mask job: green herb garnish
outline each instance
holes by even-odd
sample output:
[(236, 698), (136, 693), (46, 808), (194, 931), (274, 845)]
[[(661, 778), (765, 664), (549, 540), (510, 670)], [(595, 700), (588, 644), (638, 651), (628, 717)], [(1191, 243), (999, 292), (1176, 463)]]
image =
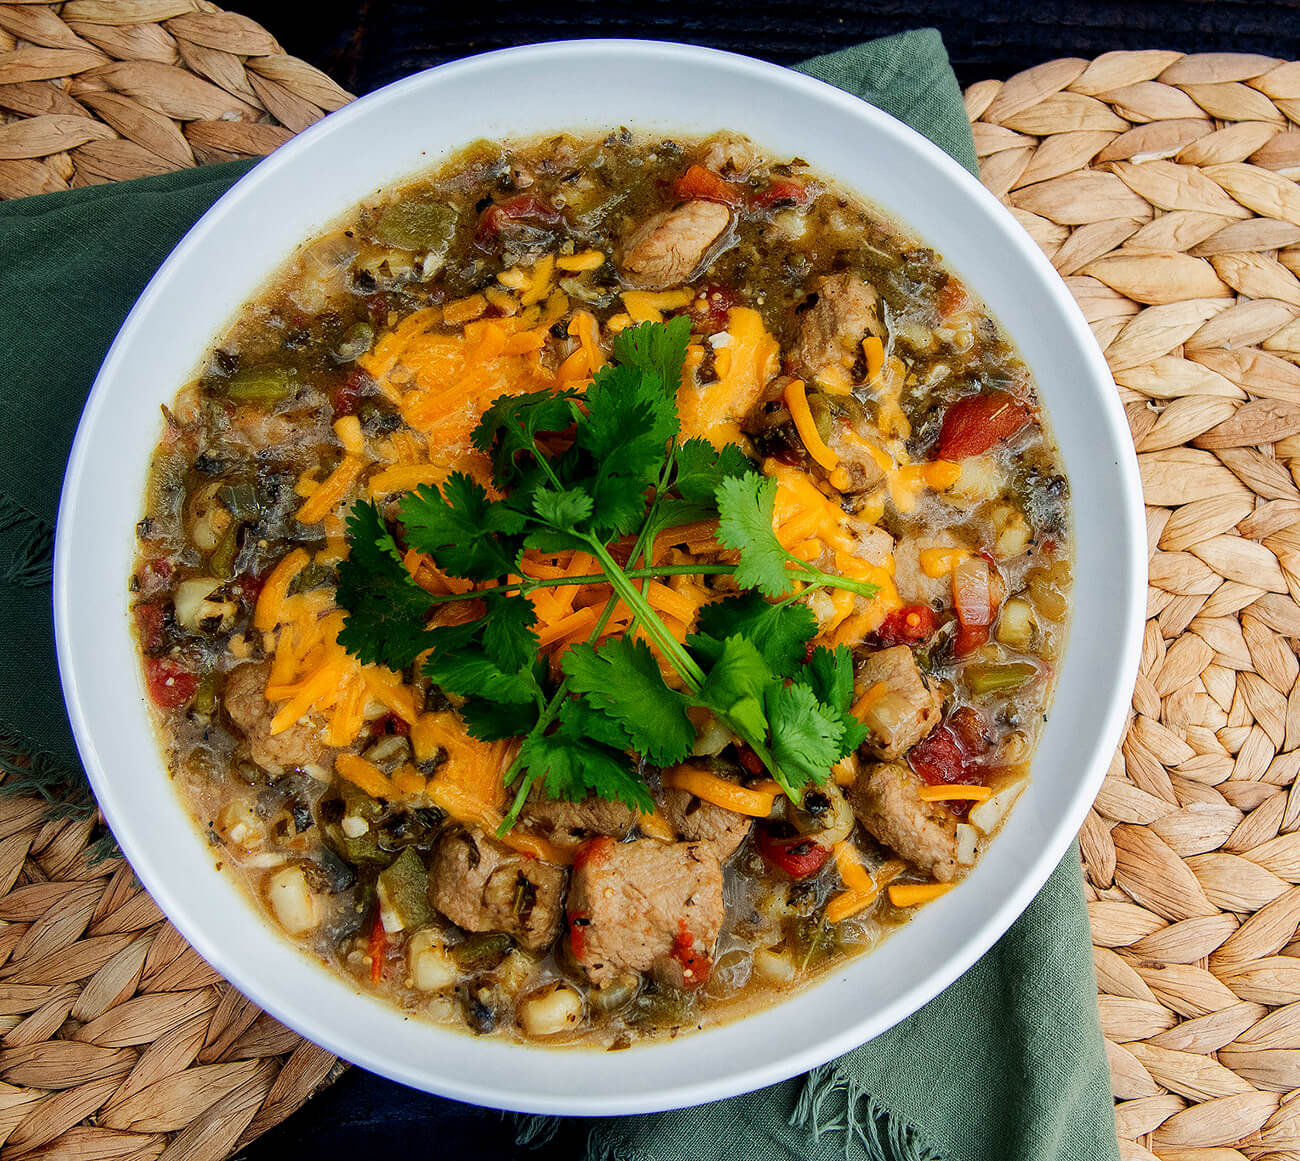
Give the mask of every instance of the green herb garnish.
[[(680, 442), (675, 396), (689, 335), (688, 318), (626, 329), (615, 339), (613, 362), (600, 370), (586, 390), (504, 396), (488, 409), (473, 435), (475, 445), (491, 457), (497, 500), (464, 474), (407, 494), (398, 506), (402, 538), (449, 575), (477, 582), (471, 592), (433, 597), (405, 570), (397, 540), (374, 503), (357, 502), (348, 520), (349, 557), (339, 565), (338, 603), (348, 612), (339, 641), (360, 660), (403, 669), (424, 654), (423, 673), (443, 690), (465, 700), (460, 712), (471, 735), (486, 740), (522, 736), (522, 746), (505, 779), (516, 794), (501, 831), (513, 825), (533, 784), (540, 781), (549, 797), (574, 800), (593, 794), (649, 811), (654, 803), (638, 767), (639, 758), (664, 767), (687, 758), (696, 737), (687, 709), (706, 707), (748, 744), (788, 795), (799, 802), (804, 787), (825, 781), (833, 764), (860, 744), (864, 730), (850, 714), (852, 671), (848, 648), (807, 650), (817, 623), (801, 597), (812, 589), (836, 586), (870, 598), (876, 586), (821, 572), (784, 550), (771, 527), (775, 482), (761, 475), (735, 444), (718, 450), (702, 439)], [(539, 655), (530, 590), (595, 582), (611, 584), (614, 594), (587, 640), (566, 650), (557, 682)], [(704, 607), (696, 632), (681, 645), (648, 602), (637, 582), (679, 573), (730, 574), (743, 591)], [(649, 557), (656, 533), (684, 522), (717, 518), (719, 545), (739, 551), (739, 563), (655, 566)], [(561, 580), (520, 578), (523, 551), (586, 551), (600, 571)], [(681, 688), (669, 687), (648, 644), (630, 636), (600, 639), (616, 600), (623, 600), (638, 628), (677, 674)], [(463, 625), (428, 627), (436, 604), (469, 599), (483, 602), (483, 615)], [(609, 544), (629, 535), (636, 538), (625, 566), (612, 556)]]

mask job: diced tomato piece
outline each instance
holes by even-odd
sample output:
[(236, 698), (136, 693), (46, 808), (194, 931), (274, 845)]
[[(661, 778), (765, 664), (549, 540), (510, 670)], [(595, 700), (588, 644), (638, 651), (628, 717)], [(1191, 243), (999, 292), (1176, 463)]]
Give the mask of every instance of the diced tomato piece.
[(766, 188), (753, 193), (750, 198), (751, 208), (764, 209), (783, 203), (806, 205), (810, 198), (809, 188), (805, 182), (794, 178), (774, 175)]
[(725, 180), (720, 175), (700, 165), (691, 165), (678, 179), (673, 190), (679, 199), (699, 199), (717, 201), (734, 207), (743, 204), (746, 196), (743, 188)]
[(585, 954), (585, 946), (586, 928), (590, 925), (591, 921), (589, 912), (581, 910), (568, 912), (567, 919), (571, 948), (575, 957), (581, 960)]
[(969, 310), (971, 306), (970, 296), (964, 284), (957, 278), (949, 276), (948, 280), (939, 291), (936, 298), (936, 306), (941, 316), (946, 317)]
[(575, 872), (589, 863), (603, 859), (613, 846), (615, 841), (609, 836), (603, 835), (587, 840), (576, 849), (572, 866)]
[(683, 985), (688, 990), (703, 986), (708, 981), (712, 966), (709, 956), (694, 948), (694, 935), (687, 929), (685, 919), (679, 919), (679, 930), (674, 940), (670, 955), (682, 965), (684, 978)]
[(408, 723), (398, 715), (390, 712), (377, 720), (375, 734), (394, 736), (409, 736), (410, 728)]
[(964, 657), (987, 643), (990, 635), (989, 626), (973, 626), (960, 625), (954, 640), (954, 652), (957, 657)]
[(830, 856), (830, 849), (802, 835), (779, 836), (771, 827), (762, 827), (757, 830), (756, 847), (761, 856), (770, 864), (777, 867), (796, 879), (806, 878), (820, 870)]
[(762, 761), (751, 747), (741, 741), (736, 743), (737, 758), (741, 765), (751, 776), (758, 777), (766, 774), (766, 769)]
[(713, 334), (726, 329), (729, 319), (730, 310), (739, 303), (740, 297), (737, 292), (729, 288), (713, 285), (709, 285), (702, 292), (708, 308), (700, 320), (699, 329), (705, 334)]
[(161, 603), (143, 603), (135, 606), (133, 611), (141, 646), (144, 652), (150, 653), (159, 649), (162, 644), (165, 619), (165, 609)]
[[(930, 785), (981, 784), (984, 779), (984, 771), (977, 752), (967, 745), (963, 730), (956, 728), (953, 722), (944, 722), (910, 751), (906, 759), (915, 772)], [(945, 804), (951, 813), (962, 820), (966, 818), (972, 803), (968, 801), (953, 801)], [(979, 753), (988, 747), (984, 744), (978, 747)]]
[(877, 630), (877, 634), (883, 647), (888, 647), (903, 644), (913, 645), (926, 640), (934, 633), (936, 626), (935, 614), (928, 606), (915, 605), (898, 609), (888, 615)]
[(335, 418), (354, 414), (357, 410), (365, 374), (359, 369), (353, 369), (345, 379), (330, 389), (329, 399)]
[(387, 939), (381, 915), (377, 912), (371, 928), (368, 943), (368, 954), (370, 961), (370, 977), (372, 984), (378, 984), (383, 977), (384, 963), (384, 956)]
[(988, 725), (980, 711), (971, 706), (961, 706), (952, 712), (946, 723), (967, 754), (978, 755), (985, 753), (993, 743)]
[(959, 400), (950, 407), (945, 415), (935, 450), (935, 459), (957, 460), (982, 454), (1018, 433), (1033, 418), (1031, 409), (1005, 392), (996, 391), (985, 394), (969, 396)]
[(167, 657), (146, 658), (146, 684), (151, 698), (159, 708), (173, 709), (183, 705), (193, 697), (198, 685), (198, 676), (179, 663)]
[(536, 194), (522, 193), (502, 202), (495, 203), (485, 208), (480, 217), (474, 240), (481, 245), (490, 245), (501, 231), (516, 222), (554, 226), (562, 220), (562, 213), (545, 204)]

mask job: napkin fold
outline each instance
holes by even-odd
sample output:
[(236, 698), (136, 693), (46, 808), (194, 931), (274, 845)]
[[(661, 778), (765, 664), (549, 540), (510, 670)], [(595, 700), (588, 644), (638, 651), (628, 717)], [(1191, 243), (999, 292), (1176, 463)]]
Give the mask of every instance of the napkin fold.
[[(741, 1156), (773, 1161), (1101, 1161), (1118, 1156), (1077, 851), (1072, 851), (1007, 935), (953, 986), (893, 1030), (809, 1074), (747, 1095), (699, 1107), (645, 1116), (592, 1120), (587, 1161), (721, 1161)], [(62, 476), (82, 404), (111, 340), (152, 273), (192, 223), (252, 164), (242, 162), (0, 203), (0, 604), (0, 764), (17, 781), (74, 796), (84, 782), (63, 707), (54, 656), (49, 584), (53, 531)], [(972, 171), (978, 170), (960, 92), (937, 31), (919, 30), (812, 59), (797, 69), (853, 93), (914, 126)], [(531, 1117), (520, 1136), (544, 1141), (550, 1121)]]

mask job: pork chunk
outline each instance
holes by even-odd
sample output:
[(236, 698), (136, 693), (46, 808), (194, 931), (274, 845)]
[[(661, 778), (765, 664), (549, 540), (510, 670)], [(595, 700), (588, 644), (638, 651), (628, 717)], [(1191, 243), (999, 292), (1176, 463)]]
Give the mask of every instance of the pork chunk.
[(602, 837), (584, 847), (575, 861), (567, 908), (573, 954), (592, 981), (601, 987), (628, 972), (652, 971), (657, 977), (677, 986), (696, 987), (707, 981), (716, 942), (724, 917), (722, 868), (713, 852), (703, 843), (667, 843), (645, 838), (622, 844)]
[(300, 720), (278, 734), (271, 734), (271, 726), (276, 710), (266, 699), (264, 694), (270, 670), (270, 662), (240, 664), (228, 673), (224, 693), (224, 705), (230, 720), (247, 739), (252, 760), (271, 774), (281, 774), (286, 770), (314, 765), (328, 766), (330, 750), (322, 741), (320, 726)]
[(866, 698), (867, 706), (862, 722), (871, 730), (865, 747), (876, 756), (888, 760), (899, 757), (929, 734), (941, 719), (941, 700), (927, 684), (908, 645), (899, 645), (870, 655), (855, 677), (855, 704)]
[(697, 199), (670, 210), (653, 215), (626, 239), (623, 249), (622, 272), (628, 283), (645, 289), (661, 289), (686, 283), (699, 266), (710, 246), (720, 237), (731, 221), (731, 211), (721, 203)]
[(857, 818), (876, 839), (922, 871), (941, 882), (950, 882), (957, 878), (962, 869), (957, 860), (956, 818), (943, 803), (928, 803), (918, 795), (924, 783), (916, 773), (902, 763), (879, 763), (863, 769), (846, 795)]
[(660, 799), (662, 812), (677, 834), (686, 841), (702, 843), (710, 849), (720, 863), (724, 863), (743, 842), (749, 833), (754, 820), (749, 817), (702, 800), (684, 790), (666, 787), (662, 792)]
[(438, 844), (431, 864), (429, 898), (435, 908), (463, 929), (472, 932), (504, 932), (515, 938), (522, 947), (535, 950), (549, 945), (559, 933), (566, 874), (565, 869), (518, 853), (497, 843), (477, 828), (456, 828), (445, 832)]
[(880, 318), (878, 294), (870, 285), (855, 275), (844, 273), (821, 278), (814, 286), (815, 303), (804, 313), (795, 349), (795, 362), (808, 378), (848, 381), (848, 373), (860, 354), (862, 339), (868, 335), (883, 337), (884, 333)]
[(604, 835), (624, 838), (636, 823), (638, 814), (623, 802), (604, 800), (593, 796), (579, 801), (553, 800), (534, 791), (521, 817), (527, 828), (539, 832), (557, 846), (570, 847), (597, 836)]

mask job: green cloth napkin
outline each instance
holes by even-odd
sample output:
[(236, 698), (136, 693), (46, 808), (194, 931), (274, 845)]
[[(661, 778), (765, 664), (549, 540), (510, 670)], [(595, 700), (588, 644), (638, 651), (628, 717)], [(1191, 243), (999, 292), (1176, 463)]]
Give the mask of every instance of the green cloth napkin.
[[(1077, 853), (1072, 851), (1033, 904), (994, 949), (951, 988), (897, 1028), (813, 1073), (746, 1096), (673, 1113), (593, 1120), (588, 1155), (591, 1161), (720, 1161), (742, 1155), (770, 1161), (987, 1161), (1104, 1161), (1117, 1156), (1109, 1082), (1095, 1005), (1095, 985)], [(109, 343), (150, 276), (191, 223), (252, 164), (236, 163), (0, 204), (0, 544), (0, 765), (14, 768), (23, 781), (52, 785), (63, 775), (82, 785), (78, 760), (62, 706), (53, 651), (49, 583), (50, 547), (61, 479), (80, 409)], [(798, 67), (899, 116), (926, 134), (974, 173), (975, 155), (959, 92), (938, 33), (925, 29), (816, 58)], [(548, 1123), (536, 1117), (525, 1123), (524, 1136), (544, 1139)]]

